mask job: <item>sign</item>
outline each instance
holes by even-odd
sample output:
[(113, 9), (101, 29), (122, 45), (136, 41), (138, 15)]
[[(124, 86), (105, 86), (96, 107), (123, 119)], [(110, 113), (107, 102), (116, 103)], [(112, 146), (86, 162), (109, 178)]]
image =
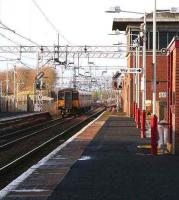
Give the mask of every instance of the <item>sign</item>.
[(167, 92), (159, 92), (159, 98), (166, 98), (167, 96)]
[(144, 68), (120, 68), (119, 71), (121, 73), (142, 73), (143, 69)]
[(152, 105), (152, 101), (150, 100), (146, 100), (145, 103), (147, 107), (150, 107)]
[(44, 72), (42, 71), (43, 72), (39, 72), (36, 77), (37, 80), (42, 78), (44, 76)]

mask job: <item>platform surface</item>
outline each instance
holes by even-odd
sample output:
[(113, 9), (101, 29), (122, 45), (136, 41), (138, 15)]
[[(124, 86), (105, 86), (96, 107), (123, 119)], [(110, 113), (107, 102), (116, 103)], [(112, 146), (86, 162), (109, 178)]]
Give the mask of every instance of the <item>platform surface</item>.
[(57, 149), (48, 157), (31, 168), (27, 178), (18, 179), (5, 190), (12, 190), (2, 199), (9, 200), (42, 200), (46, 199), (51, 200), (161, 200), (179, 200), (179, 156), (165, 155), (151, 156), (149, 149), (139, 148), (144, 145), (150, 143), (149, 139), (141, 139), (139, 130), (135, 126), (134, 120), (125, 116), (123, 113), (104, 113), (98, 120), (93, 123), (86, 129), (77, 134), (72, 141), (67, 142), (64, 146)]

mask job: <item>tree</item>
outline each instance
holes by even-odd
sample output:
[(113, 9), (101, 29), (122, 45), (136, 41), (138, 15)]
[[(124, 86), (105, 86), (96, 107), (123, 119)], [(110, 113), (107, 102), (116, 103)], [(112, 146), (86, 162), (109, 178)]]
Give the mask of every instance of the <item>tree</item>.
[[(25, 67), (20, 67), (16, 66), (15, 74), (16, 76), (16, 83), (18, 84), (18, 88), (22, 91), (33, 91), (34, 84), (36, 79), (36, 69), (29, 69)], [(44, 85), (49, 87), (50, 86), (55, 84), (57, 75), (55, 69), (50, 66), (46, 66), (41, 69), (38, 71), (43, 71), (44, 73), (43, 81)], [(8, 71), (8, 84), (9, 90), (8, 88), (9, 93), (13, 94), (14, 92), (14, 69), (12, 69)], [(4, 94), (6, 91), (6, 87), (7, 71), (3, 71), (1, 72), (0, 73), (0, 81), (2, 81), (3, 82), (2, 86), (2, 90)]]

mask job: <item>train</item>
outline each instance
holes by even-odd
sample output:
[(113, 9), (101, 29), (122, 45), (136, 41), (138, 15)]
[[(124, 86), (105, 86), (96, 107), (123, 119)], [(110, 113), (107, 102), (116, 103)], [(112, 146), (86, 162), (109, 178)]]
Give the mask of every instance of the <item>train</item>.
[(58, 110), (59, 110), (61, 115), (63, 116), (66, 114), (71, 114), (75, 115), (82, 112), (85, 112), (91, 109), (92, 100), (92, 96), (91, 93), (77, 90), (78, 89), (70, 88), (65, 88), (67, 89), (62, 89), (58, 91), (58, 97), (57, 104)]

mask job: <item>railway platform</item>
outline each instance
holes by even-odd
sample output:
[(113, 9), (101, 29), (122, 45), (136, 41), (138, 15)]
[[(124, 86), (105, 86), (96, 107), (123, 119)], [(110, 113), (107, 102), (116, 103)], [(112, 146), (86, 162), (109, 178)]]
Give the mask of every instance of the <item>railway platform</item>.
[(26, 172), (16, 179), (0, 192), (1, 199), (10, 200), (18, 199), (21, 200), (42, 200), (46, 199), (51, 200), (158, 200), (162, 199), (169, 200), (174, 200), (179, 198), (179, 175), (178, 171), (179, 167), (179, 157), (171, 155), (164, 155), (152, 156), (149, 148), (144, 148), (150, 143), (149, 139), (140, 139), (140, 130), (136, 128), (133, 118), (126, 117), (124, 113), (106, 112), (99, 117), (84, 128), (70, 139), (56, 149), (50, 154), (33, 166)]
[(49, 113), (45, 112), (28, 112), (30, 113), (26, 112), (0, 112), (0, 122), (5, 122), (19, 119), (31, 117), (35, 116), (46, 115)]

